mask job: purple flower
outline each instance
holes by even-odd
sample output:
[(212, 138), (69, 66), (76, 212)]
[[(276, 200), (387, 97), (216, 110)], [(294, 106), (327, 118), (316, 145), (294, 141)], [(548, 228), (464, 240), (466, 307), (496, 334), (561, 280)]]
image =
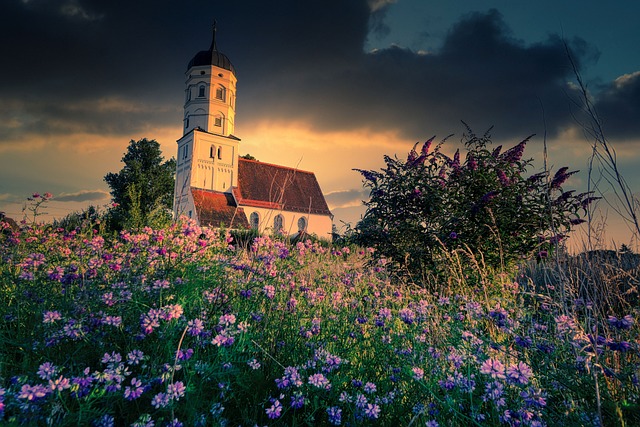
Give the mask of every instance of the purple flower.
[(374, 393), (376, 392), (377, 388), (375, 384), (370, 382), (367, 382), (364, 386), (363, 390), (367, 393), (369, 394)]
[(39, 385), (31, 386), (25, 383), (21, 388), (20, 392), (18, 395), (18, 399), (23, 399), (29, 401), (35, 401), (47, 395), (50, 390), (43, 385)]
[(630, 329), (634, 323), (634, 318), (630, 315), (625, 315), (622, 319), (618, 319), (614, 316), (609, 316), (608, 319), (608, 323), (613, 327), (617, 329), (621, 329), (623, 330)]
[(285, 375), (281, 378), (275, 380), (276, 384), (279, 389), (285, 389), (292, 386), (299, 387), (303, 384), (302, 379), (296, 367), (291, 367), (286, 367), (284, 373)]
[(518, 362), (518, 364), (509, 366), (506, 371), (507, 377), (511, 383), (527, 384), (528, 383), (533, 374), (531, 368), (523, 362)]
[(201, 334), (203, 332), (204, 328), (204, 324), (202, 320), (198, 318), (188, 321), (187, 326), (187, 331), (190, 336), (197, 336)]
[(64, 376), (60, 376), (58, 379), (54, 380), (50, 379), (49, 382), (49, 386), (52, 391), (61, 391), (67, 389), (71, 387), (70, 380), (67, 378), (62, 377)]
[(131, 379), (131, 386), (125, 387), (124, 396), (127, 400), (134, 400), (140, 397), (144, 391), (144, 387), (142, 387), (142, 382), (135, 377)]
[(335, 406), (331, 407), (330, 407), (326, 409), (329, 419), (329, 423), (333, 425), (341, 425), (341, 419), (342, 411), (339, 407)]
[(267, 408), (265, 411), (268, 416), (269, 419), (275, 419), (279, 417), (280, 417), (282, 410), (282, 406), (279, 400), (275, 399), (272, 399), (272, 403), (271, 407)]
[(140, 350), (135, 349), (127, 354), (127, 363), (130, 365), (137, 365), (142, 361), (144, 357), (144, 353)]
[(155, 408), (158, 409), (162, 407), (166, 407), (169, 403), (169, 396), (166, 394), (161, 392), (157, 394), (153, 397), (151, 401), (151, 405)]
[(380, 407), (376, 404), (374, 404), (368, 403), (364, 410), (365, 415), (370, 419), (377, 419), (379, 416), (381, 411)]
[(505, 368), (503, 364), (499, 360), (495, 359), (487, 359), (481, 366), (480, 373), (487, 375), (489, 375), (493, 378), (501, 379), (505, 379)]
[(407, 324), (410, 325), (414, 322), (415, 318), (415, 314), (412, 310), (408, 308), (404, 308), (399, 311), (399, 315), (402, 321)]
[(46, 362), (40, 365), (37, 373), (40, 378), (44, 380), (49, 380), (56, 374), (58, 370), (57, 368), (53, 363), (49, 362)]
[(294, 409), (299, 409), (303, 407), (304, 405), (305, 399), (304, 397), (300, 392), (296, 393), (290, 397), (291, 401), (291, 405), (290, 406)]
[(331, 386), (329, 381), (323, 374), (319, 373), (311, 375), (308, 379), (308, 383), (316, 387), (321, 388), (330, 389)]
[(42, 323), (53, 323), (57, 320), (63, 319), (62, 318), (62, 316), (61, 316), (59, 311), (55, 310), (56, 311), (46, 311), (42, 314), (43, 320), (42, 318)]
[(167, 391), (167, 395), (170, 400), (178, 400), (185, 395), (186, 389), (183, 382), (181, 381), (176, 381), (176, 382), (168, 385)]

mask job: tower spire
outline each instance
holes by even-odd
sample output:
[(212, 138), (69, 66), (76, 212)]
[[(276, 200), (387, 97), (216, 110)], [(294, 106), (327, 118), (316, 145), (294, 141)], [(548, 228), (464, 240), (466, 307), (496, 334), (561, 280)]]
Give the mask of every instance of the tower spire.
[(217, 22), (215, 19), (213, 23), (213, 28), (212, 43), (210, 49), (211, 52), (217, 51), (216, 38), (217, 26)]

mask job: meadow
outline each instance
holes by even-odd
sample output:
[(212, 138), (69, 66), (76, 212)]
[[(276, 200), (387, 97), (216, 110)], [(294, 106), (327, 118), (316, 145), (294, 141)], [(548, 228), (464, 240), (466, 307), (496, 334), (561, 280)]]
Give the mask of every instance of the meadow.
[(107, 426), (295, 426), (318, 425), (449, 426), (640, 425), (640, 370), (638, 304), (612, 289), (615, 275), (607, 274), (603, 292), (620, 298), (601, 300), (592, 274), (585, 276), (571, 273), (603, 262), (584, 261), (576, 267), (554, 260), (496, 271), (452, 254), (446, 261), (448, 274), (433, 280), (394, 274), (370, 248), (334, 246), (311, 240), (292, 243), (275, 237), (260, 237), (238, 244), (229, 232), (202, 228), (186, 220), (163, 228), (105, 234), (95, 222), (71, 231), (35, 224), (15, 230), (0, 221), (0, 421), (4, 425)]

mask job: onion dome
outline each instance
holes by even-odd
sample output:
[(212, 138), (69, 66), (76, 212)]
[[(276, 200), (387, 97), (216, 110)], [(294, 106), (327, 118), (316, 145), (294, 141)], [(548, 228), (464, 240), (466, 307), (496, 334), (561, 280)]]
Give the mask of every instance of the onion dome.
[(190, 61), (187, 69), (198, 66), (206, 66), (211, 65), (228, 70), (235, 74), (235, 70), (229, 58), (225, 55), (217, 50), (216, 41), (216, 26), (214, 22), (212, 43), (209, 50), (198, 52)]

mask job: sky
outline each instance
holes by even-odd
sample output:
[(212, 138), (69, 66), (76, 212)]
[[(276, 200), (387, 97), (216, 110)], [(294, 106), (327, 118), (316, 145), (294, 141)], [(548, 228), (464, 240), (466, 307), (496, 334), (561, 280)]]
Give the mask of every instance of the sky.
[[(465, 129), (462, 120), (480, 135), (490, 128), (494, 144), (513, 145), (535, 133), (525, 153), (539, 169), (545, 143), (548, 151), (547, 164), (553, 170), (565, 165), (580, 170), (565, 187), (586, 189), (592, 145), (581, 110), (575, 71), (581, 75), (609, 142), (616, 149), (618, 166), (634, 192), (640, 189), (640, 31), (637, 26), (639, 2), (583, 2), (488, 0), (462, 0), (443, 2), (424, 0), (240, 0), (229, 2), (205, 0), (166, 1), (150, 0), (2, 0), (0, 10), (0, 211), (20, 220), (25, 199), (34, 192), (51, 192), (55, 196), (46, 210), (48, 217), (60, 217), (90, 205), (105, 206), (110, 200), (104, 174), (122, 169), (121, 159), (130, 140), (157, 139), (167, 159), (176, 155), (176, 140), (181, 137), (186, 67), (192, 56), (210, 46), (213, 20), (217, 21), (217, 48), (232, 60), (238, 79), (235, 135), (241, 139), (240, 150), (262, 161), (314, 171), (340, 229), (345, 221), (354, 225), (363, 213), (362, 200), (368, 198), (359, 174), (352, 169), (380, 169), (385, 154), (404, 156), (417, 141), (454, 134), (444, 147), (453, 153)], [(600, 204), (607, 228), (606, 242), (632, 244), (629, 231), (615, 217), (614, 208)]]

